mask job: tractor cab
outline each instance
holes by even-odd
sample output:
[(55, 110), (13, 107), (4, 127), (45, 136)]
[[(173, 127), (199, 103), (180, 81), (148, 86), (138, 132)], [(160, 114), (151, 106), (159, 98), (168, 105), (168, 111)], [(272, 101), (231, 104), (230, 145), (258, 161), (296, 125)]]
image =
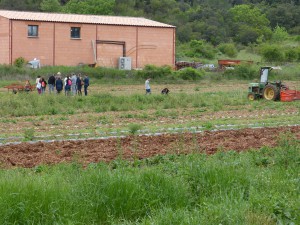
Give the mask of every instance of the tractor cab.
[(258, 83), (250, 83), (248, 89), (248, 98), (249, 100), (253, 100), (261, 98), (263, 98), (267, 100), (279, 100), (280, 96), (280, 90), (282, 86), (281, 81), (271, 82), (268, 81), (268, 77), (270, 72), (272, 69), (272, 67), (261, 67), (260, 70), (260, 82)]

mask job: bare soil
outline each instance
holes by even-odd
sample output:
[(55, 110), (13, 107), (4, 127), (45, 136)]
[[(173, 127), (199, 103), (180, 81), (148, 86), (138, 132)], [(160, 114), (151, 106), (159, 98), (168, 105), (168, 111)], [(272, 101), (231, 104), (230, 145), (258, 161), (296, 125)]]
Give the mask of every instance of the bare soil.
[(130, 136), (122, 138), (114, 138), (93, 140), (65, 141), (57, 141), (49, 143), (45, 142), (13, 144), (0, 146), (0, 167), (5, 168), (22, 167), (29, 168), (45, 164), (50, 165), (60, 163), (76, 161), (86, 165), (90, 163), (96, 163), (101, 161), (108, 162), (115, 159), (120, 156), (127, 160), (137, 158), (141, 159), (158, 155), (163, 155), (169, 153), (178, 154), (203, 153), (212, 154), (218, 151), (227, 151), (232, 150), (240, 152), (251, 149), (259, 149), (264, 146), (273, 147), (277, 145), (280, 137), (286, 133), (290, 133), (298, 140), (300, 140), (300, 126), (294, 126), (290, 127), (265, 128), (217, 131), (207, 131), (195, 134), (188, 133), (176, 134), (165, 134), (154, 136)]

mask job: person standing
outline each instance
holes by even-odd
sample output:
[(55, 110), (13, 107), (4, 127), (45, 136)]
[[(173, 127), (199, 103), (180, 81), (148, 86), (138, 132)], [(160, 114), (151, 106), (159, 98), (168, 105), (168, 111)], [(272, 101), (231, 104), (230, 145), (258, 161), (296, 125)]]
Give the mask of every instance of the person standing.
[(84, 80), (84, 91), (86, 97), (87, 95), (87, 91), (89, 84), (89, 78), (86, 74)]
[(78, 76), (76, 81), (77, 89), (77, 94), (80, 96), (82, 96), (82, 90), (81, 92), (82, 88), (83, 83), (84, 84), (83, 80), (81, 76)]
[(55, 80), (55, 76), (52, 74), (48, 79), (49, 90), (49, 94), (51, 94), (53, 92), (54, 94)]
[(70, 96), (71, 89), (72, 83), (72, 81), (68, 75), (67, 78), (65, 88), (65, 94), (66, 96)]
[(41, 93), (44, 94), (46, 90), (47, 83), (45, 79), (42, 77), (41, 80)]
[(41, 76), (37, 76), (36, 83), (36, 87), (39, 95), (40, 93), (41, 95)]
[(77, 91), (77, 87), (76, 83), (77, 81), (77, 77), (75, 73), (74, 72), (71, 78), (72, 84), (71, 85), (72, 95), (74, 95), (75, 96)]
[(63, 90), (63, 81), (62, 81), (60, 76), (59, 76), (56, 81), (55, 83), (56, 87), (56, 90), (58, 94)]
[(150, 78), (148, 78), (145, 82), (145, 86), (146, 94), (151, 94), (150, 82)]
[(63, 81), (63, 83), (65, 92), (65, 96), (66, 94), (67, 89), (66, 88), (67, 84), (67, 80), (69, 76), (66, 76)]

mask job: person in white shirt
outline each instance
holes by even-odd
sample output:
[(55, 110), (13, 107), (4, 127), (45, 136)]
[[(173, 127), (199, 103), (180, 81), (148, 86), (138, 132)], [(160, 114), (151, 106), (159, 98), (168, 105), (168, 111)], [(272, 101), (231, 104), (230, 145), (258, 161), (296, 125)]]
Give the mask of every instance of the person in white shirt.
[(77, 84), (76, 86), (77, 77), (75, 73), (74, 72), (71, 78), (72, 83), (71, 88), (72, 94), (75, 95), (76, 95), (77, 91)]
[(39, 95), (40, 93), (41, 95), (41, 80), (40, 82), (41, 76), (38, 76), (36, 79), (36, 87)]
[(146, 94), (151, 94), (150, 82), (150, 78), (148, 78), (145, 82), (145, 86)]

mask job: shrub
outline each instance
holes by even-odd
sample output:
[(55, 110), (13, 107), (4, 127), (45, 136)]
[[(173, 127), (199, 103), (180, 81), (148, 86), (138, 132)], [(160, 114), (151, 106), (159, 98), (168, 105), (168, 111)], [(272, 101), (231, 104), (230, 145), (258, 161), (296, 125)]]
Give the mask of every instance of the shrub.
[(289, 36), (289, 35), (285, 28), (283, 27), (281, 27), (277, 25), (274, 29), (272, 36), (272, 40), (276, 42), (278, 42), (286, 40)]
[(258, 74), (257, 69), (245, 64), (243, 64), (235, 67), (234, 66), (234, 70), (226, 70), (224, 73), (224, 75), (230, 78), (243, 79), (253, 79), (258, 78)]
[(188, 52), (187, 51), (187, 56), (192, 57), (212, 59), (215, 57), (216, 52), (213, 46), (205, 41), (203, 40), (192, 40), (189, 45), (190, 48)]
[(146, 65), (144, 69), (140, 71), (138, 71), (138, 75), (139, 77), (143, 77), (145, 79), (150, 78), (154, 79), (155, 78), (167, 77), (171, 75), (172, 74), (172, 70), (170, 66), (165, 66), (159, 67), (152, 65)]
[(218, 48), (220, 51), (221, 52), (226, 55), (230, 57), (234, 57), (237, 56), (237, 50), (234, 44), (232, 43), (222, 43), (224, 44), (220, 44), (218, 47)]
[(18, 57), (20, 58), (15, 59), (14, 64), (16, 67), (21, 68), (26, 64), (26, 60), (22, 57)]
[(289, 62), (298, 60), (298, 54), (297, 50), (293, 48), (290, 48), (285, 51), (285, 55), (286, 61), (290, 61)]
[(140, 124), (129, 124), (128, 129), (129, 127), (129, 133), (132, 135), (138, 134), (137, 133), (142, 127), (142, 125)]
[(189, 67), (187, 68), (186, 68), (177, 72), (179, 77), (184, 80), (195, 80), (202, 79), (205, 73), (203, 70), (199, 70)]
[(279, 46), (273, 45), (266, 45), (261, 48), (261, 52), (264, 59), (268, 62), (282, 62), (284, 59), (284, 55), (282, 50)]

